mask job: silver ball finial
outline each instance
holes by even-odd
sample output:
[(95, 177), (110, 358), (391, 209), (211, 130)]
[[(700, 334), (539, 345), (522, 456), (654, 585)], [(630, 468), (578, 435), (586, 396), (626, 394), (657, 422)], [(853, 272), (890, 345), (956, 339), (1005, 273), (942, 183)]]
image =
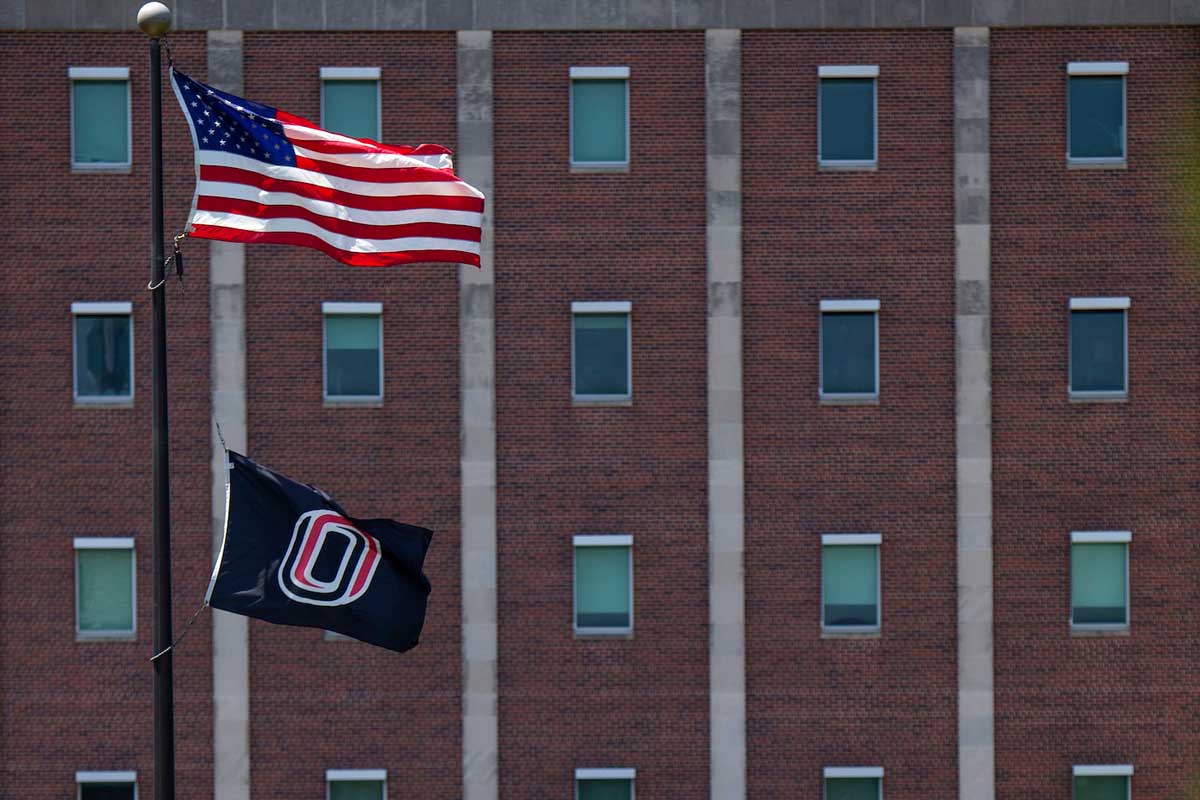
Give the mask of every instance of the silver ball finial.
[(172, 16), (171, 10), (161, 2), (150, 2), (143, 5), (139, 10), (137, 16), (138, 27), (151, 38), (160, 38), (170, 29)]

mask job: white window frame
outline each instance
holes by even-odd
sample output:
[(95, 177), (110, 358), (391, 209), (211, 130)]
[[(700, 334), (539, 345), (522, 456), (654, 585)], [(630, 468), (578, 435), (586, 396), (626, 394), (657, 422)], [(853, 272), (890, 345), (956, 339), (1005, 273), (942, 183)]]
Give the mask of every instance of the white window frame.
[(1128, 764), (1123, 765), (1073, 765), (1072, 772), (1072, 799), (1075, 795), (1074, 777), (1126, 777), (1127, 800), (1132, 800), (1132, 777), (1134, 773), (1134, 767)]
[(877, 624), (873, 626), (827, 626), (825, 622), (824, 571), (821, 571), (821, 580), (820, 623), (822, 633), (831, 634), (880, 633), (882, 626), (882, 593), (881, 588), (882, 557), (881, 550), (882, 536), (878, 533), (848, 533), (844, 534), (821, 534), (822, 555), (826, 546), (876, 546), (876, 586)]
[[(818, 105), (817, 128), (817, 147), (818, 165), (823, 168), (843, 169), (870, 168), (878, 167), (879, 134), (878, 101), (879, 85), (878, 87), (879, 69), (878, 65), (829, 65), (818, 67), (818, 84), (817, 101)], [(873, 80), (873, 155), (871, 159), (826, 159), (822, 157), (823, 146), (822, 127), (822, 81), (847, 78), (869, 78)]]
[[(819, 363), (818, 388), (820, 400), (846, 401), (878, 400), (880, 396), (880, 363), (881, 359), (879, 326), (881, 305), (879, 299), (865, 299), (861, 300), (821, 300), (819, 304), (818, 333), (818, 357)], [(874, 367), (875, 393), (827, 393), (824, 388), (823, 359), (823, 315), (835, 313), (874, 313), (875, 349), (875, 363)]]
[[(70, 161), (72, 170), (82, 172), (102, 172), (127, 171), (131, 169), (132, 161), (132, 115), (131, 111), (132, 97), (128, 67), (68, 67), (68, 77), (70, 84)], [(91, 162), (83, 163), (75, 161), (75, 127), (74, 86), (75, 82), (94, 81), (115, 81), (122, 80), (127, 83), (126, 106), (127, 140), (126, 160), (122, 162)]]
[[(596, 404), (612, 403), (625, 404), (631, 401), (633, 392), (632, 381), (632, 305), (630, 301), (577, 301), (571, 303), (571, 376), (570, 374), (572, 400), (577, 403)], [(627, 322), (627, 371), (626, 375), (627, 389), (626, 394), (576, 394), (576, 361), (575, 316), (589, 314), (625, 314)]]
[[(380, 405), (384, 398), (384, 328), (382, 314), (382, 302), (322, 302), (322, 395), (326, 405)], [(327, 360), (328, 353), (327, 340), (327, 321), (329, 316), (377, 316), (379, 320), (379, 393), (375, 395), (328, 395)]]
[[(71, 364), (73, 400), (76, 405), (102, 406), (129, 406), (133, 404), (136, 384), (136, 369), (134, 323), (131, 302), (72, 302), (70, 308), (72, 319), (72, 360)], [(76, 316), (127, 316), (129, 320), (130, 387), (128, 395), (96, 395), (80, 396), (78, 384), (78, 348)]]
[[(1069, 62), (1067, 66), (1066, 119), (1066, 153), (1068, 165), (1089, 165), (1108, 166), (1125, 164), (1128, 156), (1128, 120), (1127, 91), (1129, 68), (1128, 62)], [(1118, 157), (1072, 157), (1070, 150), (1071, 117), (1070, 96), (1070, 78), (1089, 76), (1122, 76), (1122, 154)]]
[(387, 800), (387, 769), (326, 769), (326, 800), (330, 800), (332, 783), (342, 781), (378, 781), (382, 783), (382, 800)]
[(376, 129), (379, 142), (384, 140), (382, 125), (381, 67), (321, 67), (319, 72), (321, 81), (320, 94), (321, 109), (320, 114), (320, 124), (323, 129), (327, 127), (325, 121), (326, 104), (325, 87), (327, 82), (345, 81), (352, 80), (356, 81), (371, 80), (375, 81), (376, 95)]
[[(1068, 399), (1079, 400), (1104, 400), (1128, 398), (1130, 385), (1129, 374), (1130, 363), (1129, 354), (1129, 311), (1132, 302), (1129, 297), (1073, 297), (1069, 299), (1068, 316)], [(1117, 391), (1076, 391), (1072, 384), (1073, 350), (1071, 314), (1075, 312), (1104, 311), (1117, 310), (1123, 311), (1124, 369), (1124, 389)]]
[(77, 788), (76, 793), (77, 800), (82, 800), (82, 785), (92, 783), (132, 783), (134, 800), (138, 798), (137, 771), (78, 771), (74, 774)]
[[(576, 534), (572, 540), (572, 627), (575, 634), (583, 636), (632, 636), (634, 625), (634, 583), (633, 536), (629, 534)], [(580, 627), (578, 623), (577, 600), (578, 595), (577, 576), (577, 561), (578, 549), (587, 547), (625, 547), (627, 551), (627, 558), (629, 581), (629, 625), (622, 627)]]
[(825, 767), (823, 771), (822, 792), (822, 797), (827, 797), (827, 780), (834, 779), (872, 778), (878, 779), (878, 800), (883, 800), (883, 785), (884, 769), (880, 767)]
[(632, 768), (575, 768), (575, 786), (574, 797), (578, 800), (579, 796), (579, 781), (594, 780), (628, 780), (630, 784), (630, 800), (634, 800), (636, 793), (636, 769)]
[[(75, 632), (77, 640), (132, 640), (137, 638), (137, 566), (135, 542), (132, 537), (75, 537), (73, 541), (75, 582)], [(78, 552), (82, 550), (113, 550), (128, 551), (131, 562), (131, 630), (114, 630), (82, 631), (79, 626), (80, 612), (80, 589)]]
[[(630, 68), (625, 66), (593, 67), (573, 66), (569, 68), (569, 160), (571, 168), (581, 168), (585, 170), (620, 170), (629, 168), (631, 159), (630, 124), (631, 111), (630, 104)], [(622, 161), (576, 161), (574, 150), (574, 81), (593, 80), (611, 80), (620, 79), (625, 80), (625, 144), (626, 158)]]
[[(1121, 631), (1129, 629), (1131, 620), (1129, 552), (1132, 539), (1131, 531), (1072, 531), (1070, 535), (1070, 544), (1095, 544), (1116, 543), (1125, 545), (1125, 619), (1123, 623), (1075, 623), (1073, 617), (1073, 601), (1069, 601), (1068, 620), (1071, 630), (1086, 631)], [(1071, 582), (1069, 596), (1073, 594), (1073, 581)], [(1069, 576), (1074, 570), (1068, 570)]]

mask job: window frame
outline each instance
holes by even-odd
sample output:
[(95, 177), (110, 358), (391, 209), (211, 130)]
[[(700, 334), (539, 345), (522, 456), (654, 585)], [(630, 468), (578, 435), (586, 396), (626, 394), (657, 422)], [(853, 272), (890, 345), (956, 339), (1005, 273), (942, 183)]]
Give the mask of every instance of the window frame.
[[(1129, 314), (1132, 300), (1128, 297), (1070, 297), (1068, 305), (1068, 320), (1067, 331), (1068, 369), (1067, 382), (1069, 399), (1078, 401), (1099, 400), (1128, 400), (1130, 389), (1129, 366)], [(1073, 366), (1073, 337), (1072, 314), (1096, 311), (1113, 311), (1118, 310), (1123, 312), (1123, 333), (1124, 389), (1117, 391), (1074, 390), (1072, 382)]]
[(92, 783), (127, 783), (132, 784), (134, 800), (138, 798), (137, 771), (76, 771), (75, 775), (76, 791), (76, 800), (82, 800), (82, 785)]
[(579, 787), (580, 781), (595, 780), (628, 780), (630, 787), (630, 800), (636, 800), (636, 768), (575, 768), (574, 793), (575, 800), (579, 800)]
[[(99, 172), (130, 172), (132, 165), (132, 87), (128, 67), (68, 67), (70, 120), (70, 163), (72, 172), (88, 173)], [(126, 82), (126, 159), (122, 162), (76, 162), (75, 123), (75, 83), (91, 81), (122, 81)]]
[(1110, 764), (1108, 765), (1072, 765), (1072, 800), (1076, 799), (1075, 778), (1080, 777), (1126, 777), (1127, 800), (1132, 800), (1132, 777), (1134, 773), (1134, 767), (1130, 764), (1117, 765)]
[[(882, 555), (881, 551), (882, 537), (881, 533), (845, 533), (839, 534), (827, 533), (821, 535), (822, 568), (820, 572), (820, 598), (819, 609), (820, 625), (822, 634), (879, 634), (882, 629)], [(825, 575), (823, 567), (824, 547), (851, 546), (872, 546), (876, 547), (876, 604), (877, 624), (873, 626), (851, 625), (827, 626), (825, 620)]]
[[(632, 400), (633, 391), (632, 380), (632, 301), (576, 301), (571, 303), (571, 339), (570, 343), (571, 361), (570, 389), (573, 403), (591, 405), (606, 404), (628, 405)], [(623, 394), (576, 394), (576, 335), (575, 316), (590, 314), (624, 314), (626, 318), (626, 377), (627, 391)]]
[(319, 73), (320, 81), (320, 125), (322, 129), (328, 130), (325, 120), (326, 114), (326, 97), (325, 90), (327, 82), (348, 81), (360, 81), (371, 80), (375, 82), (376, 96), (376, 130), (379, 142), (384, 142), (381, 85), (381, 67), (320, 67)]
[[(589, 637), (631, 637), (634, 630), (634, 593), (633, 535), (629, 534), (575, 534), (572, 539), (572, 630), (575, 635)], [(613, 626), (581, 627), (578, 623), (578, 549), (588, 547), (622, 547), (626, 548), (629, 589), (629, 625), (623, 627)]]
[[(345, 406), (382, 405), (385, 393), (383, 308), (381, 302), (323, 302), (321, 307), (322, 315), (322, 395), (324, 404), (330, 406)], [(328, 338), (327, 321), (330, 316), (378, 316), (378, 345), (379, 391), (377, 395), (332, 395), (328, 393)]]
[[(136, 369), (134, 321), (131, 302), (72, 302), (70, 307), (72, 334), (72, 353), (71, 366), (73, 401), (76, 406), (133, 406), (136, 387)], [(80, 395), (78, 383), (78, 338), (77, 317), (127, 316), (129, 321), (129, 346), (130, 386), (128, 395)]]
[[(1127, 631), (1131, 628), (1130, 579), (1130, 547), (1132, 539), (1131, 531), (1071, 531), (1070, 536), (1070, 547), (1068, 565), (1068, 618), (1069, 626), (1072, 631)], [(1074, 619), (1073, 588), (1073, 547), (1077, 544), (1125, 544), (1124, 570), (1125, 574), (1124, 623), (1076, 623)]]
[[(868, 170), (877, 168), (879, 163), (879, 120), (878, 113), (879, 77), (880, 71), (878, 65), (827, 65), (818, 67), (817, 104), (817, 159), (819, 168), (829, 170)], [(870, 78), (873, 82), (872, 112), (873, 116), (873, 151), (871, 159), (824, 159), (823, 154), (823, 145), (822, 124), (824, 112), (821, 87), (824, 80), (848, 79)]]
[[(131, 537), (73, 537), (75, 598), (75, 633), (77, 641), (110, 640), (137, 640), (137, 566), (135, 540)], [(80, 579), (78, 553), (82, 550), (113, 550), (128, 551), (131, 562), (131, 628), (127, 630), (117, 629), (109, 630), (83, 631), (80, 627)]]
[[(1127, 163), (1128, 153), (1128, 85), (1129, 63), (1124, 61), (1112, 62), (1068, 62), (1067, 67), (1066, 98), (1066, 157), (1068, 166), (1092, 167), (1123, 166)], [(1071, 77), (1090, 77), (1117, 76), (1122, 77), (1122, 128), (1121, 155), (1117, 157), (1075, 157), (1071, 155), (1071, 130), (1072, 122), (1070, 98)]]
[[(569, 162), (570, 168), (585, 171), (619, 171), (628, 170), (632, 159), (630, 134), (631, 120), (630, 95), (630, 68), (626, 66), (589, 67), (571, 66), (569, 69), (568, 136)], [(613, 80), (622, 79), (625, 85), (625, 115), (624, 126), (626, 159), (622, 161), (580, 161), (575, 158), (574, 137), (574, 86), (576, 81), (597, 80)]]
[(331, 788), (332, 783), (340, 781), (379, 781), (382, 785), (382, 800), (387, 800), (387, 769), (326, 769), (325, 782), (326, 787), (325, 796), (326, 800), (331, 800), (332, 793)]
[(878, 780), (878, 800), (883, 800), (883, 789), (884, 767), (827, 767), (823, 768), (822, 798), (828, 798), (828, 780), (833, 779), (873, 778)]
[[(861, 299), (859, 300), (820, 300), (819, 305), (818, 328), (818, 392), (820, 400), (836, 402), (842, 401), (859, 402), (878, 401), (881, 393), (880, 378), (880, 311), (881, 305), (879, 299)], [(823, 321), (824, 315), (838, 313), (874, 313), (874, 375), (875, 391), (871, 393), (829, 393), (824, 390), (824, 374)]]

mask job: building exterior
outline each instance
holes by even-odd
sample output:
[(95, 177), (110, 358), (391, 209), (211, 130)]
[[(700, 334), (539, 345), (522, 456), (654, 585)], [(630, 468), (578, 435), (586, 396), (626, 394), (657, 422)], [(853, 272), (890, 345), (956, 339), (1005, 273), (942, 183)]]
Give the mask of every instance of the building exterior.
[[(453, 147), (459, 175), (487, 193), (482, 270), (441, 266), (355, 270), (301, 248), (186, 241), (187, 278), (168, 289), (176, 631), (201, 602), (223, 523), (225, 463), (213, 422), (235, 450), (330, 492), (356, 514), (392, 516), (436, 531), (425, 569), (434, 587), (421, 646), (403, 656), (312, 629), (274, 627), (215, 611), (201, 614), (175, 655), (178, 793), (184, 799), (363, 798), (961, 798), (1190, 798), (1200, 780), (1200, 684), (1196, 680), (1200, 485), (1200, 273), (1187, 242), (1197, 176), (1200, 10), (1194, 3), (955, 0), (519, 2), (179, 0), (170, 48), (176, 66), (198, 79), (360, 136)], [(0, 604), (0, 797), (151, 798), (149, 295), (146, 291), (147, 59), (131, 3), (0, 2), (0, 181), (6, 243)], [(168, 235), (184, 225), (194, 181), (188, 127), (167, 96), (164, 122)]]

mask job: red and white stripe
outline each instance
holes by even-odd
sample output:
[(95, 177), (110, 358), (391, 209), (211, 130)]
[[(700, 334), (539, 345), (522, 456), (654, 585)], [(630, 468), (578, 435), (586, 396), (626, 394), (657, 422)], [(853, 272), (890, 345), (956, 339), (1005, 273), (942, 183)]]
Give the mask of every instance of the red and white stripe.
[(325, 131), (298, 117), (277, 110), (276, 117), (296, 152), (296, 166), (271, 165), (252, 158), (196, 148), (197, 184), (190, 230), (192, 236), (238, 242), (263, 242), (315, 248), (344, 263), (359, 266), (382, 266), (407, 263), (446, 262), (479, 266), (484, 195), (454, 175), (449, 150), (440, 146), (394, 147)]

